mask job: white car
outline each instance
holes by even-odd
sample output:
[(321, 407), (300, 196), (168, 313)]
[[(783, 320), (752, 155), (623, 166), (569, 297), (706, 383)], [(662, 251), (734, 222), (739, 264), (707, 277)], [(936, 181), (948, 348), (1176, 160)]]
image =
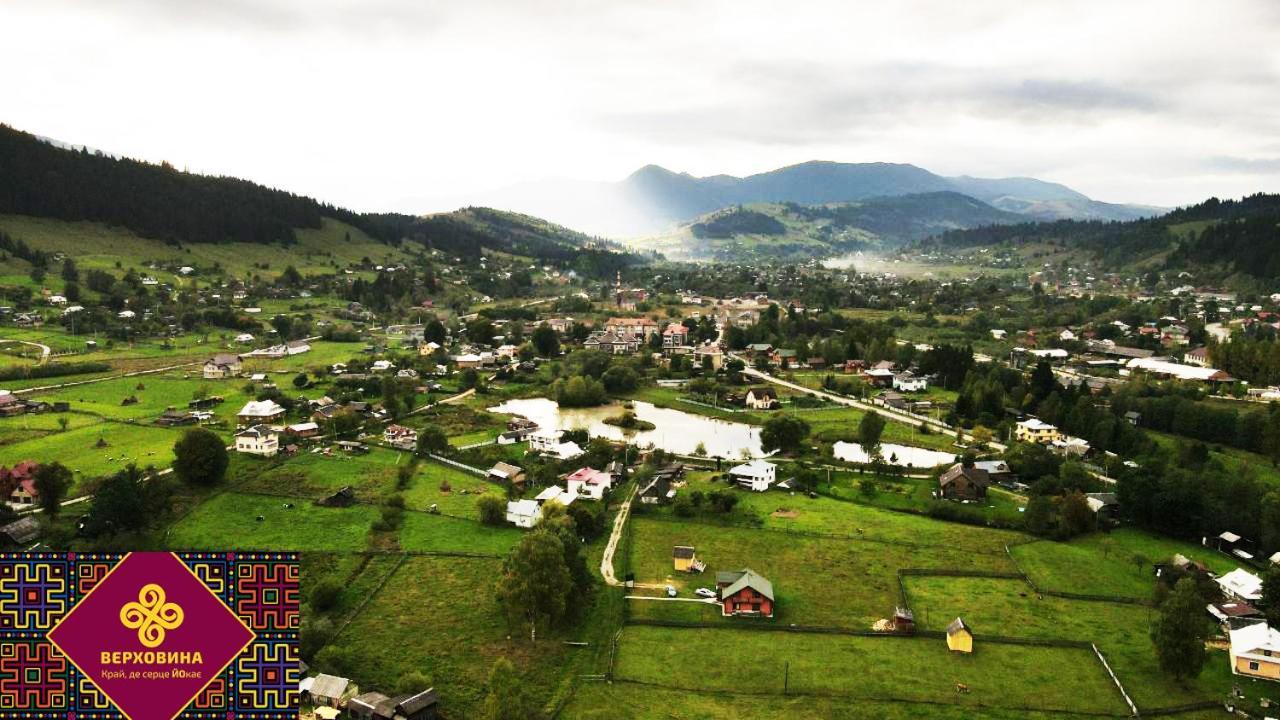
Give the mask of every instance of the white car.
[(705, 588), (699, 588), (695, 590), (695, 594), (700, 597), (705, 598), (711, 599), (716, 597), (716, 593), (713, 589)]
[(677, 589), (673, 586), (669, 585), (665, 587), (667, 597), (671, 597), (673, 598), (677, 596)]

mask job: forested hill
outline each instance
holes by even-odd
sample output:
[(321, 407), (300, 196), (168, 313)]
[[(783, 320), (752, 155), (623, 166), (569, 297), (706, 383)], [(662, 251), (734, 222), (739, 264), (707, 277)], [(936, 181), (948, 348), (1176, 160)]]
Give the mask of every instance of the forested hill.
[(65, 221), (89, 221), (126, 229), (140, 236), (173, 244), (241, 242), (293, 244), (296, 229), (318, 229), (326, 217), (342, 221), (381, 241), (396, 244), (406, 239), (461, 257), (476, 257), (485, 249), (567, 264), (589, 273), (607, 273), (642, 260), (639, 256), (626, 254), (620, 247), (532, 217), (476, 207), (428, 217), (394, 214), (360, 214), (305, 197), (231, 177), (214, 177), (179, 171), (166, 164), (160, 165), (55, 145), (36, 136), (0, 124), (0, 215), (28, 216)]
[(1235, 276), (1245, 279), (1271, 281), (1280, 278), (1280, 195), (1259, 193), (1236, 200), (1210, 199), (1201, 203), (1176, 210), (1157, 218), (1120, 222), (1077, 221), (1065, 220), (1049, 223), (1025, 223), (948, 231), (921, 242), (924, 247), (960, 248), (993, 245), (1017, 245), (1051, 243), (1084, 251), (1113, 268), (1136, 263), (1153, 263), (1168, 270), (1190, 270), (1198, 278)]
[(95, 221), (126, 228), (141, 236), (173, 243), (251, 242), (256, 243), (293, 242), (295, 228), (319, 228), (325, 215), (372, 232), (360, 215), (307, 198), (235, 178), (206, 176), (179, 171), (172, 167), (55, 146), (33, 135), (0, 124), (0, 214), (25, 215), (72, 221)]

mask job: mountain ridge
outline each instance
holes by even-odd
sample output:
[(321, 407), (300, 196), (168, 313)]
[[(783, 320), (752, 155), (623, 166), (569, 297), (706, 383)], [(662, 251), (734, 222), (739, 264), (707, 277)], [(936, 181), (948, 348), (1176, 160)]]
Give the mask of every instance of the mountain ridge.
[(999, 209), (1037, 220), (1077, 219), (1128, 220), (1162, 214), (1165, 208), (1102, 202), (1062, 184), (1027, 177), (981, 178), (966, 175), (946, 177), (909, 163), (876, 162), (850, 163), (825, 160), (812, 160), (745, 176), (718, 174), (700, 177), (648, 163), (617, 182), (551, 181), (508, 187), (485, 196), (481, 204), (505, 208), (542, 217), (595, 234), (623, 238), (636, 238), (667, 232), (702, 215), (739, 204), (782, 202), (816, 205), (935, 192), (958, 191)]

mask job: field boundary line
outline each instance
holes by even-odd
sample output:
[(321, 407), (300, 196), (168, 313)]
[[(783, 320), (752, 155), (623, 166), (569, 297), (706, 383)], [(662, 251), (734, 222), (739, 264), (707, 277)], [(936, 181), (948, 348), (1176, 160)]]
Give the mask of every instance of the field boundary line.
[(364, 597), (362, 601), (344, 620), (341, 626), (330, 636), (322, 647), (317, 649), (317, 654), (322, 650), (337, 640), (346, 630), (364, 611), (368, 606), (381, 592), (389, 582), (393, 576), (395, 576), (408, 560), (408, 555), (402, 555), (385, 577)]
[(1133, 716), (1140, 717), (1138, 708), (1100, 650), (1095, 643), (1090, 643), (1093, 652), (1129, 707)]

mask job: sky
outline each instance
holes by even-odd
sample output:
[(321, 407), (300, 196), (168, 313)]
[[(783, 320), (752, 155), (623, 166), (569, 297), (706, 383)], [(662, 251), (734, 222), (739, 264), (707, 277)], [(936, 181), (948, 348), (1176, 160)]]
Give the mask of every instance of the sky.
[(207, 173), (239, 176), (359, 210), (438, 211), (465, 203), (498, 188), (549, 179), (618, 180), (647, 163), (697, 175), (747, 174), (812, 160), (910, 162), (943, 175), (1031, 176), (1066, 184), (1097, 199), (1171, 206), (1280, 188), (1280, 3), (1273, 0), (946, 1), (572, 0), (0, 0), (0, 122), (58, 140)]

